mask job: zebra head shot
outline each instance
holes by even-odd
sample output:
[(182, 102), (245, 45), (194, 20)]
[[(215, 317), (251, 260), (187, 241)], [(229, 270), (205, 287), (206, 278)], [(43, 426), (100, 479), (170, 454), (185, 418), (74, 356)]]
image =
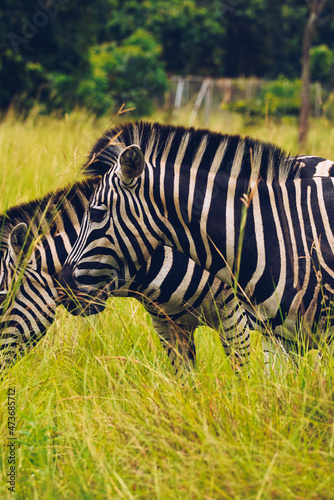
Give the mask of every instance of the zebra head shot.
[[(307, 349), (323, 341), (330, 342), (332, 317), (328, 318), (334, 287), (334, 241), (332, 224), (334, 209), (332, 163), (322, 159), (323, 169), (298, 158), (289, 158), (285, 151), (273, 145), (250, 139), (198, 130), (140, 122), (125, 124), (109, 133), (97, 142), (91, 153), (88, 165), (97, 161), (108, 165), (109, 169), (97, 187), (91, 199), (79, 237), (68, 257), (63, 276), (70, 276), (79, 290), (92, 294), (109, 280), (111, 293), (133, 277), (161, 244), (172, 246), (186, 255), (228, 285), (238, 285), (238, 294), (246, 310), (259, 323), (271, 326), (277, 336), (297, 341), (301, 325), (307, 333)], [(314, 333), (316, 326), (325, 326), (325, 330), (319, 339)]]
[[(19, 223), (12, 227), (7, 228), (7, 235), (4, 230), (1, 238), (0, 249), (0, 317), (2, 317), (12, 300), (15, 293), (15, 288), (17, 288), (20, 274), (28, 264), (31, 266), (33, 258), (30, 246), (32, 242), (32, 236), (26, 224), (24, 223)], [(36, 269), (36, 260), (34, 264)], [(2, 227), (5, 225), (2, 222)]]
[[(130, 123), (119, 129), (111, 130), (95, 144), (87, 162), (88, 170), (97, 163), (110, 166), (107, 172), (99, 184), (89, 203), (89, 207), (82, 224), (79, 237), (68, 258), (61, 276), (64, 282), (70, 279), (72, 284), (77, 283), (80, 290), (91, 293), (109, 283), (110, 291), (117, 290), (130, 281), (138, 269), (145, 264), (156, 248), (161, 244), (171, 245), (181, 251), (183, 243), (192, 254), (191, 258), (204, 267), (206, 259), (201, 260), (190, 231), (195, 231), (205, 197), (205, 191), (193, 189), (197, 174), (201, 175), (201, 167), (221, 160), (230, 141), (233, 152), (240, 141), (239, 136), (223, 136), (205, 131), (164, 126), (158, 124)], [(297, 160), (288, 161), (292, 165), (287, 169), (288, 159), (283, 158), (280, 173), (296, 170)], [(180, 225), (180, 230), (175, 232), (174, 225), (169, 219), (170, 213), (175, 217), (175, 225)], [(178, 197), (183, 187), (187, 194), (184, 201), (180, 202)], [(233, 156), (230, 152), (227, 164), (227, 170), (232, 168)], [(221, 181), (223, 187), (227, 183), (228, 173), (224, 171)], [(166, 202), (168, 194), (172, 200), (171, 206), (167, 207)], [(247, 175), (250, 173), (250, 158), (248, 153)], [(181, 165), (187, 175), (183, 179), (181, 173)], [(257, 143), (250, 140), (250, 146)], [(171, 169), (164, 168), (168, 163)], [(191, 163), (194, 171), (190, 173)], [(150, 216), (153, 211), (154, 217)]]
[[(0, 323), (1, 361), (0, 366), (5, 365), (19, 354), (23, 354), (27, 347), (32, 347), (37, 341), (38, 336), (43, 334), (54, 319), (56, 304), (56, 298), (51, 276), (41, 268), (41, 256), (40, 249), (35, 246), (34, 237), (37, 232), (37, 228), (33, 221), (33, 217), (28, 221), (26, 215), (26, 210), (22, 212), (15, 207), (2, 216), (2, 225), (0, 259), (0, 286), (1, 314)], [(17, 222), (24, 219), (26, 222)]]
[[(58, 277), (70, 249), (78, 234), (81, 220), (90, 197), (98, 181), (96, 177), (88, 181), (78, 182), (72, 186), (50, 193), (43, 198), (8, 209), (5, 214), (0, 216), (0, 351), (1, 359), (0, 366), (5, 366), (36, 344), (54, 321), (58, 298)], [(95, 301), (85, 304), (89, 314), (94, 314), (104, 309), (105, 305)], [(74, 314), (85, 314), (76, 301), (68, 300), (65, 306)]]

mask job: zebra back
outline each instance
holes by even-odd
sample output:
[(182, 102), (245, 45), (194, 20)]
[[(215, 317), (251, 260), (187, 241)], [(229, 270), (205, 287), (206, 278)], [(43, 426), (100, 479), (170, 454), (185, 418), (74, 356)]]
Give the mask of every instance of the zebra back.
[[(201, 162), (200, 169), (209, 171), (218, 149), (222, 144), (226, 145), (224, 160), (220, 165), (220, 169), (230, 175), (234, 175), (232, 168), (238, 147), (243, 146), (244, 153), (238, 176), (250, 180), (255, 167), (259, 176), (264, 180), (278, 179), (282, 182), (299, 177), (301, 165), (298, 161), (298, 156), (291, 156), (283, 149), (271, 143), (262, 142), (249, 137), (243, 138), (239, 135), (234, 135), (217, 133), (204, 129), (186, 128), (181, 126), (165, 125), (157, 123), (137, 122), (135, 123), (125, 123), (107, 131), (94, 145), (83, 168), (90, 175), (97, 169), (105, 174), (117, 160), (124, 148), (132, 144), (138, 145), (141, 149), (146, 160), (153, 165), (158, 165), (162, 154), (168, 148), (168, 161), (172, 164), (179, 152), (179, 147), (184, 148), (184, 155), (182, 159), (183, 166), (192, 164), (198, 154), (204, 151)], [(306, 164), (305, 177), (312, 177), (315, 173), (314, 166), (309, 159)], [(262, 156), (259, 164), (254, 164), (256, 156)]]

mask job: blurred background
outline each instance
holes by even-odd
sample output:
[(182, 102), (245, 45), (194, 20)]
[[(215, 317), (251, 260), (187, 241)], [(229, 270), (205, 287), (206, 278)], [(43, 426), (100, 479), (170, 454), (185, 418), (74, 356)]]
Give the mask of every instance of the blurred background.
[(214, 127), (217, 116), (230, 120), (232, 115), (242, 116), (247, 127), (259, 120), (299, 118), (299, 146), (306, 146), (309, 117), (324, 117), (330, 121), (334, 120), (334, 0), (101, 0), (90, 1), (82, 0), (2, 0), (0, 10), (0, 113), (4, 116), (11, 109), (23, 119), (31, 112), (61, 117), (80, 108), (95, 116), (110, 116), (118, 111), (122, 105), (131, 110), (130, 119), (151, 116), (167, 122), (179, 120), (185, 125), (201, 125)]

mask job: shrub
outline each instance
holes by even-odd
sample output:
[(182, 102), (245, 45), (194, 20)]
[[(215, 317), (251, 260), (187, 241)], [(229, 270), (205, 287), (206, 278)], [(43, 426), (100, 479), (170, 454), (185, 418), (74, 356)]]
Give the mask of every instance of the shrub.
[(137, 116), (150, 114), (153, 110), (154, 100), (163, 96), (164, 92), (167, 87), (168, 80), (162, 64), (159, 60), (160, 48), (153, 36), (143, 30), (139, 29), (120, 44), (110, 42), (92, 47), (90, 51), (90, 72), (79, 79), (71, 75), (60, 73), (53, 73), (49, 75), (51, 91), (51, 108), (69, 111), (76, 106), (81, 106), (98, 115), (114, 112), (124, 103), (127, 108), (135, 108), (134, 114)]
[(135, 115), (149, 115), (153, 110), (154, 100), (162, 96), (167, 87), (167, 78), (162, 64), (159, 60), (160, 47), (152, 36), (140, 28), (120, 45), (113, 42), (106, 43), (95, 47), (91, 50), (91, 60), (94, 82), (97, 90), (96, 99), (103, 91), (119, 108), (124, 102), (127, 108), (135, 107)]
[(328, 46), (323, 44), (312, 48), (310, 52), (310, 61), (312, 80), (314, 81), (318, 81), (325, 84), (330, 84), (332, 83), (334, 68), (334, 53)]
[(277, 117), (298, 115), (300, 107), (300, 102), (301, 84), (300, 80), (290, 80), (282, 77), (274, 81), (263, 83), (256, 95), (249, 98), (239, 99), (233, 102), (222, 104), (223, 108), (251, 117), (263, 117), (267, 115)]
[(262, 99), (264, 103), (266, 111), (270, 116), (280, 117), (290, 115), (298, 115), (300, 109), (301, 101), (300, 97), (301, 93), (301, 84), (300, 80), (290, 80), (283, 78), (281, 78), (275, 81), (267, 83), (264, 87), (262, 93)]

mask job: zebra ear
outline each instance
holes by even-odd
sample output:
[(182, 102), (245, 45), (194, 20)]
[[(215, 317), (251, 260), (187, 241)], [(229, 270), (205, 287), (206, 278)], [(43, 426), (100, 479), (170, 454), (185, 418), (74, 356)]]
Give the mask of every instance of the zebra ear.
[(30, 231), (28, 235), (28, 226), (24, 223), (18, 223), (12, 230), (9, 237), (9, 245), (13, 255), (17, 258), (20, 254), (23, 255), (27, 252), (32, 241), (32, 236)]
[(129, 184), (134, 178), (138, 177), (142, 174), (145, 164), (145, 160), (142, 151), (138, 145), (132, 145), (125, 148), (119, 156), (118, 161), (118, 170), (120, 174), (121, 179), (125, 184)]

